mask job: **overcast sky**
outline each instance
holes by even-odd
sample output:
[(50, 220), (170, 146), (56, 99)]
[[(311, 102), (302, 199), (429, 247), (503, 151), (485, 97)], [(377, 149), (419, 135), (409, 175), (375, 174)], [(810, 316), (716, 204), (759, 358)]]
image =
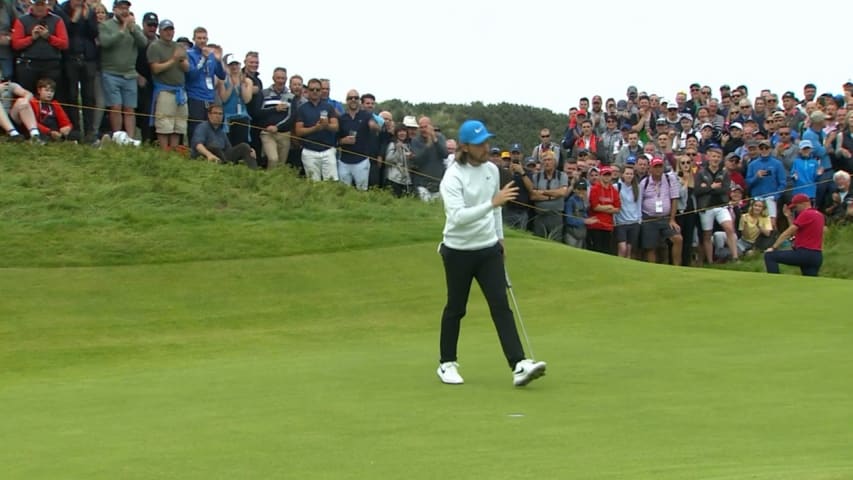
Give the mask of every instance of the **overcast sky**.
[(389, 1), (329, 0), (305, 3), (241, 1), (219, 3), (137, 0), (132, 8), (139, 20), (147, 10), (174, 21), (177, 35), (191, 37), (193, 27), (205, 26), (212, 41), (242, 59), (248, 50), (259, 50), (262, 80), (269, 85), (273, 67), (282, 66), (305, 77), (330, 77), (333, 97), (342, 101), (348, 88), (375, 94), (379, 101), (396, 98), (413, 102), (484, 103), (508, 102), (547, 108), (564, 113), (583, 96), (624, 97), (628, 84), (670, 99), (693, 82), (710, 85), (717, 96), (720, 84), (747, 85), (752, 96), (767, 87), (780, 94), (789, 89), (801, 96), (804, 83), (816, 83), (819, 92), (840, 93), (842, 84), (853, 76), (853, 64), (846, 24), (853, 11), (851, 4), (818, 0), (789, 4), (759, 1), (718, 1), (574, 2), (551, 0), (499, 3), (481, 0)]

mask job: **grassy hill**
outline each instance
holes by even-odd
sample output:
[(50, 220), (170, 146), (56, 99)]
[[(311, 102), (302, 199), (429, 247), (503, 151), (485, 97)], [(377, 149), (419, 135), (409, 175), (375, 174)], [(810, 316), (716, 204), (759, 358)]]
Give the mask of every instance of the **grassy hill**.
[(435, 378), (439, 316), (443, 303), (443, 272), (435, 250), (442, 222), (441, 208), (325, 184), (308, 184), (283, 172), (257, 172), (166, 157), (156, 151), (74, 149), (12, 150), (0, 145), (0, 182), (4, 193), (0, 211), (0, 385), (0, 459), (6, 479), (290, 478), (347, 479), (379, 478), (778, 479), (853, 479), (851, 385), (851, 320), (837, 304), (850, 288), (845, 280), (706, 269), (679, 269), (601, 256), (513, 233), (508, 240), (508, 267), (536, 356), (549, 362), (549, 375), (525, 389), (514, 389), (481, 295), (474, 289), (460, 340), (460, 362), (466, 385), (449, 388)]

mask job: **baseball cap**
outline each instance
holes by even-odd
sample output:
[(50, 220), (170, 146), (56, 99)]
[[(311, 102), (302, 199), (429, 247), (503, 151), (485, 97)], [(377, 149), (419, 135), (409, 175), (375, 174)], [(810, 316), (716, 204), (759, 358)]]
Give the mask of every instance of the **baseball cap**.
[(811, 141), (806, 139), (799, 142), (799, 149), (813, 148), (813, 145)]
[(662, 158), (658, 157), (653, 157), (650, 162), (650, 166), (654, 167), (655, 166), (662, 166), (664, 165), (664, 161)]
[(511, 157), (511, 155), (509, 151), (505, 151), (501, 152), (501, 158), (504, 159), (510, 159)]
[(703, 123), (700, 128), (700, 130), (702, 129), (709, 128), (713, 129), (713, 125), (710, 123)]
[(574, 185), (573, 189), (576, 190), (587, 190), (588, 186), (588, 182), (584, 179), (579, 179)]
[(483, 143), (494, 136), (493, 134), (489, 132), (481, 121), (477, 120), (467, 120), (460, 126), (459, 133), (459, 139), (461, 143), (466, 144), (478, 145)]
[(522, 148), (520, 144), (518, 143), (513, 143), (510, 148), (510, 152), (519, 152), (519, 154), (522, 150)]
[(730, 186), (730, 191), (739, 191), (743, 192), (743, 187), (737, 183), (733, 182), (732, 182)]
[(674, 102), (672, 103), (667, 104), (667, 108), (668, 110), (671, 109), (677, 110), (679, 108), (677, 104), (677, 103)]
[(657, 125), (663, 125), (667, 123), (667, 121), (665, 118), (661, 117), (657, 119), (656, 122)]
[(161, 30), (169, 28), (174, 28), (174, 25), (172, 21), (167, 19), (163, 19), (159, 24), (159, 29)]
[(682, 113), (680, 117), (680, 120), (684, 120), (686, 119), (691, 121), (693, 120), (693, 116), (689, 113)]
[(802, 203), (811, 203), (811, 199), (808, 195), (801, 193), (797, 193), (799, 194), (794, 195), (789, 204), (788, 205), (789, 208), (792, 207), (797, 204)]
[[(127, 4), (125, 5), (130, 6), (132, 5), (130, 1), (126, 0), (115, 0), (113, 6), (114, 8), (122, 4)], [(38, 3), (34, 0), (30, 3)]]
[(159, 25), (159, 19), (156, 13), (151, 12), (147, 12), (143, 15), (143, 19), (142, 21), (143, 25)]
[(794, 92), (792, 91), (787, 91), (782, 95), (782, 99), (788, 98), (798, 101), (798, 100)]
[(766, 139), (763, 139), (758, 142), (759, 147), (760, 146), (771, 146), (771, 145), (770, 141)]
[(190, 39), (186, 37), (178, 37), (180, 38), (176, 39), (176, 43), (180, 44), (184, 44), (188, 46), (188, 47), (192, 47), (193, 45), (192, 41), (188, 40)]
[(813, 122), (817, 122), (826, 120), (826, 116), (822, 111), (818, 110), (813, 112), (810, 116), (810, 118)]
[(576, 113), (576, 115), (581, 115), (586, 116), (588, 115), (586, 110), (582, 109), (579, 109)]
[(501, 152), (500, 148), (496, 147), (492, 147), (490, 150), (490, 154), (500, 154)]
[(535, 158), (531, 157), (527, 157), (525, 161), (525, 164), (528, 165), (533, 165), (538, 163), (538, 162)]
[(588, 149), (584, 148), (582, 148), (577, 151), (577, 155), (579, 156), (583, 155), (587, 155), (590, 153)]
[(629, 86), (627, 89), (628, 92), (637, 93), (638, 90), (637, 87), (632, 85), (633, 86)]
[(609, 166), (601, 166), (599, 169), (599, 173), (602, 175), (611, 174), (613, 173), (613, 169)]
[(622, 111), (627, 110), (628, 106), (627, 101), (623, 100), (619, 100), (616, 106), (617, 110)]
[(637, 160), (636, 156), (629, 156), (628, 158), (627, 156), (625, 163), (631, 165), (636, 164), (636, 160)]
[(758, 141), (752, 140), (746, 143), (747, 148), (758, 147), (759, 144)]
[(743, 130), (743, 125), (739, 122), (735, 122), (731, 124), (729, 128), (732, 129), (732, 128), (736, 128), (740, 130)]

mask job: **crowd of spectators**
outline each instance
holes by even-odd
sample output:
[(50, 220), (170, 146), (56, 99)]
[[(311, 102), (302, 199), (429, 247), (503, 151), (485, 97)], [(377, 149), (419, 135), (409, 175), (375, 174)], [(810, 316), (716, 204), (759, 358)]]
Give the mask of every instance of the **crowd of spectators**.
[(853, 112), (847, 109), (853, 99), (853, 82), (841, 84), (841, 93), (819, 93), (815, 84), (806, 84), (801, 92), (763, 90), (751, 97), (746, 86), (721, 85), (716, 93), (709, 85), (693, 84), (670, 99), (629, 86), (624, 99), (584, 97), (569, 112), (569, 121), (561, 137), (554, 137), (549, 127), (542, 128), (533, 148), (525, 151), (517, 142), (504, 149), (492, 147), (492, 160), (507, 172), (505, 182), (513, 178), (527, 196), (518, 205), (505, 208), (507, 224), (569, 245), (622, 256), (687, 265), (737, 260), (742, 256), (756, 253), (773, 244), (780, 229), (781, 206), (798, 193), (805, 194), (830, 223), (849, 222), (853, 215), (853, 195), (848, 195), (853, 167)]
[[(445, 167), (453, 158), (457, 143), (444, 137), (428, 117), (410, 115), (396, 121), (390, 111), (375, 112), (376, 97), (349, 89), (342, 103), (330, 97), (331, 80), (290, 75), (285, 67), (276, 67), (268, 88), (258, 74), (260, 53), (249, 51), (241, 61), (209, 41), (206, 28), (194, 27), (191, 38), (175, 36), (176, 24), (152, 11), (143, 14), (139, 23), (129, 0), (114, 0), (110, 8), (96, 0), (0, 0), (0, 126), (11, 141), (72, 141), (102, 145), (109, 142), (136, 145), (146, 142), (218, 163), (239, 163), (255, 169), (288, 164), (310, 179), (341, 181), (359, 188), (388, 187), (396, 196), (411, 195), (434, 202)], [(746, 86), (713, 88), (696, 83), (669, 99), (629, 86), (625, 98), (582, 97), (569, 111), (569, 121), (560, 138), (544, 127), (529, 151), (519, 143), (492, 149), (492, 159), (501, 169), (503, 181), (514, 180), (522, 189), (518, 199), (503, 210), (508, 225), (577, 247), (657, 262), (661, 255), (676, 266), (738, 258), (772, 241), (777, 231), (778, 205), (796, 193), (803, 193), (832, 221), (847, 221), (853, 214), (853, 195), (848, 195), (853, 159), (853, 111), (846, 110), (853, 99), (853, 83), (847, 81), (838, 94), (820, 93), (813, 83), (781, 95), (768, 89), (751, 96)]]

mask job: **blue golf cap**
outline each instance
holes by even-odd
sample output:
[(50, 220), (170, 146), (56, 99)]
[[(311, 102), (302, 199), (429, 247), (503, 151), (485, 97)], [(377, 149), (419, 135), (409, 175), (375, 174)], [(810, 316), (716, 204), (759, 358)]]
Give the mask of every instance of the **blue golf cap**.
[(482, 122), (477, 120), (467, 120), (460, 126), (459, 133), (459, 137), (460, 143), (467, 144), (478, 145), (483, 143), (493, 136), (494, 138), (494, 134), (490, 133)]

